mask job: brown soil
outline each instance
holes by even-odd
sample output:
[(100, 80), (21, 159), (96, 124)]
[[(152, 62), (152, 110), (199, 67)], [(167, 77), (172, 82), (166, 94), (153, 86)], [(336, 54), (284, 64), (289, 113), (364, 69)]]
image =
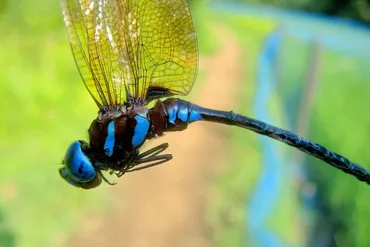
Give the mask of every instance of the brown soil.
[[(224, 148), (228, 137), (228, 127), (209, 123), (194, 123), (185, 132), (172, 133), (153, 141), (148, 142), (145, 146), (150, 147), (166, 142), (170, 144), (168, 152), (173, 154), (174, 159), (168, 163), (157, 167), (126, 175), (120, 179), (118, 184), (109, 188), (112, 198), (111, 210), (105, 215), (91, 215), (81, 225), (79, 232), (70, 238), (67, 246), (78, 247), (118, 246), (141, 247), (185, 247), (212, 246), (212, 229), (205, 221), (205, 215), (211, 183), (210, 179), (219, 169), (223, 160), (227, 158)], [(194, 94), (199, 95), (199, 99), (194, 99), (193, 102), (210, 108), (230, 110), (234, 108), (238, 94), (236, 84), (240, 82), (243, 69), (239, 66), (241, 53), (236, 38), (227, 30), (218, 27), (216, 30), (221, 43), (220, 50), (212, 57), (207, 58), (201, 57), (200, 66), (206, 73), (205, 80), (194, 87)]]

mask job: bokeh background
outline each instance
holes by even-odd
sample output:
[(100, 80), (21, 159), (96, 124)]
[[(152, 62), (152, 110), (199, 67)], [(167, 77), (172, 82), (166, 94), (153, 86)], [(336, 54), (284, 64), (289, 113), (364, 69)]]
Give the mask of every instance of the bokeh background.
[[(116, 186), (103, 185), (91, 191), (77, 189), (65, 183), (57, 173), (67, 147), (74, 139), (87, 139), (87, 130), (98, 110), (83, 85), (72, 58), (57, 0), (20, 1), (0, 0), (0, 102), (1, 106), (0, 139), (0, 246), (9, 247), (58, 246), (185, 246), (277, 246), (370, 246), (370, 225), (369, 186), (325, 164), (275, 141), (241, 129), (205, 123), (196, 123), (185, 132), (171, 133), (160, 139), (148, 142), (143, 149), (168, 141), (174, 160), (162, 166), (127, 175), (121, 178)], [(199, 39), (200, 69), (196, 85), (187, 99), (207, 107), (235, 111), (293, 131), (328, 147), (365, 166), (370, 170), (370, 117), (369, 111), (370, 87), (370, 1), (300, 0), (194, 1), (190, 4)]]

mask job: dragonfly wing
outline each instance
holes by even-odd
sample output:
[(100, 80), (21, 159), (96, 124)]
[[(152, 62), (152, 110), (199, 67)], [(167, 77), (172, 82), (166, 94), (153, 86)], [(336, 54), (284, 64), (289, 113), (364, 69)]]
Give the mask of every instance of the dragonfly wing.
[(147, 97), (151, 88), (153, 93), (153, 97), (157, 97), (154, 92), (160, 92), (158, 96), (168, 94), (165, 96), (174, 95), (185, 95), (189, 93), (195, 80), (198, 64), (198, 55), (196, 34), (194, 28), (191, 15), (186, 0), (162, 0), (160, 1), (139, 1), (139, 12), (138, 12), (140, 31), (140, 52), (138, 61), (143, 63), (139, 65), (142, 82), (139, 83), (139, 92), (138, 97)]
[(145, 99), (149, 97), (154, 98), (173, 95), (186, 95), (191, 89), (196, 76), (198, 61), (197, 43), (192, 20), (186, 0), (89, 0), (61, 0), (61, 6), (75, 60), (86, 87), (98, 105), (113, 105), (122, 104), (132, 98)]

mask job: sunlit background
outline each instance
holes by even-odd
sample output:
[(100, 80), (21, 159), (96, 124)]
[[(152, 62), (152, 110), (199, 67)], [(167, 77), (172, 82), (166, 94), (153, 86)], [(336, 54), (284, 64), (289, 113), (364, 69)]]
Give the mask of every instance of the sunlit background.
[[(74, 188), (60, 179), (57, 170), (60, 166), (66, 149), (73, 140), (87, 139), (87, 130), (98, 110), (82, 83), (72, 57), (57, 0), (20, 1), (0, 0), (0, 102), (1, 106), (0, 137), (0, 247), (120, 246), (181, 247), (266, 246), (270, 247), (293, 246), (370, 246), (370, 187), (324, 163), (277, 142), (242, 129), (205, 123), (196, 123), (183, 132), (171, 133), (157, 140), (148, 142), (143, 149), (168, 141), (174, 160), (161, 166), (121, 177), (117, 186), (103, 185), (89, 192)], [(370, 1), (298, 0), (283, 1), (275, 0), (205, 1), (195, 0), (190, 3), (199, 41), (200, 67), (197, 83), (187, 99), (207, 107), (234, 111), (290, 130), (317, 142), (370, 169), (370, 116), (369, 112), (370, 92), (370, 25)]]

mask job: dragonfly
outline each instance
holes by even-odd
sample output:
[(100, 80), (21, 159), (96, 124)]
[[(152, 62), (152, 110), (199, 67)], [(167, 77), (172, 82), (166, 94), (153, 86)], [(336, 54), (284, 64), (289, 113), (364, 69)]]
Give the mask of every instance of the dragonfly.
[(184, 131), (191, 122), (206, 121), (240, 127), (285, 143), (321, 160), (355, 177), (359, 180), (370, 184), (370, 172), (363, 167), (328, 149), (323, 146), (285, 130), (255, 119), (228, 111), (208, 109), (175, 97), (188, 95), (195, 82), (198, 66), (198, 57), (197, 36), (190, 11), (186, 0), (61, 0), (61, 8), (75, 62), (86, 88), (98, 107), (98, 115), (88, 129), (89, 143), (83, 140), (76, 140), (68, 147), (59, 173), (63, 179), (73, 186), (85, 189), (91, 189), (98, 186), (104, 181), (111, 185), (116, 184), (109, 180), (105, 174), (120, 177), (126, 173), (140, 170), (159, 165), (171, 160), (174, 156), (165, 153), (169, 143), (163, 143), (144, 152), (139, 151), (146, 140), (162, 136), (165, 132)]

